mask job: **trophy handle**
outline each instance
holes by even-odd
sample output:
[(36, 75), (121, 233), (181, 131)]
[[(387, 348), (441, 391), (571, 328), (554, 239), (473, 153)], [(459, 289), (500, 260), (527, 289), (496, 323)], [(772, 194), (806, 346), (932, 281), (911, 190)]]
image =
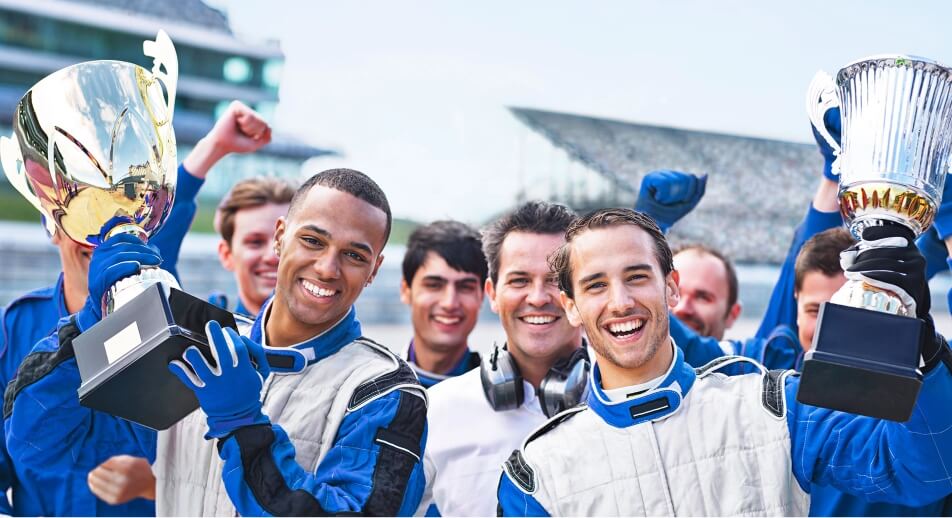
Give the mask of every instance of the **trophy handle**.
[[(176, 50), (168, 34), (163, 30), (159, 30), (154, 41), (146, 39), (143, 43), (143, 53), (147, 56), (153, 58), (152, 76), (164, 83), (167, 97), (167, 103), (168, 123), (173, 118), (179, 69)], [(161, 71), (164, 66), (165, 72)]]
[[(834, 81), (830, 75), (821, 70), (816, 73), (807, 90), (806, 103), (807, 114), (813, 126), (839, 157), (841, 150), (840, 146), (826, 128), (824, 121), (824, 116), (827, 110), (840, 105)], [(834, 171), (838, 171), (838, 167), (834, 166)]]
[(49, 234), (53, 235), (55, 231), (55, 225), (51, 217), (47, 217), (36, 194), (31, 189), (26, 177), (23, 166), (23, 160), (16, 136), (10, 137), (0, 137), (0, 163), (8, 180), (21, 195), (44, 216), (44, 224)]

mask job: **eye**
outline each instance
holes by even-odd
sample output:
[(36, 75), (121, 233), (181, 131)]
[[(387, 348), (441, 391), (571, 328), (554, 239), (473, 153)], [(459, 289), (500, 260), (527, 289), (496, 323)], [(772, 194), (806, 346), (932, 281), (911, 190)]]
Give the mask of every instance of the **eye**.
[(345, 256), (346, 256), (355, 261), (359, 263), (366, 263), (367, 259), (362, 255), (356, 252), (350, 251), (346, 251), (348, 252), (344, 252)]
[(633, 274), (628, 277), (627, 281), (631, 282), (635, 282), (643, 280), (648, 278), (648, 275), (641, 273), (636, 273), (638, 274)]
[(594, 282), (585, 286), (585, 290), (590, 292), (599, 290), (607, 287), (607, 283), (599, 281), (600, 282)]
[(312, 247), (316, 247), (322, 244), (318, 239), (308, 236), (302, 236), (298, 239), (307, 246)]
[(267, 242), (266, 240), (258, 238), (250, 239), (245, 241), (245, 245), (249, 248), (260, 248), (266, 246)]
[(529, 279), (525, 278), (513, 278), (508, 281), (508, 285), (518, 288), (527, 286), (529, 283)]

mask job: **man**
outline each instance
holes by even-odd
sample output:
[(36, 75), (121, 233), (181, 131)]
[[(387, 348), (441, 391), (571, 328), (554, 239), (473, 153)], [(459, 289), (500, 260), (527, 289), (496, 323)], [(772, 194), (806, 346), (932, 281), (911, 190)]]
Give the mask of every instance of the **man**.
[[(498, 482), (498, 466), (526, 434), (546, 421), (546, 416), (538, 394), (542, 381), (550, 376), (553, 366), (582, 350), (581, 331), (568, 323), (558, 296), (558, 290), (549, 272), (547, 257), (564, 242), (564, 233), (576, 215), (563, 205), (535, 201), (523, 204), (491, 224), (483, 231), (482, 244), (489, 272), (485, 287), (493, 311), (498, 314), (505, 334), (504, 346), (484, 359), (482, 367), (442, 382), (430, 390), (429, 435), (424, 461), (427, 490), (418, 514), (458, 516), (487, 516), (495, 513), (495, 489)], [(489, 384), (493, 373), (512, 368), (517, 373), (510, 376), (511, 397), (495, 399), (503, 384)]]
[[(17, 368), (36, 343), (54, 331), (59, 320), (80, 310), (88, 295), (87, 280), (91, 250), (73, 241), (57, 229), (51, 239), (58, 249), (62, 270), (55, 285), (30, 292), (12, 301), (0, 314), (0, 382), (5, 387), (14, 376)], [(241, 102), (232, 103), (208, 134), (200, 140), (178, 168), (175, 200), (168, 219), (150, 243), (159, 249), (164, 259), (162, 267), (177, 277), (176, 265), (181, 243), (196, 212), (196, 196), (210, 170), (220, 159), (229, 154), (254, 152), (270, 142), (271, 129), (260, 116)], [(0, 484), (4, 489), (13, 484), (13, 508), (4, 508), (6, 500), (0, 498), (0, 511), (19, 515), (48, 514), (48, 492), (29, 477), (17, 471), (15, 480), (13, 469), (6, 461), (6, 445), (0, 450)], [(93, 491), (109, 503), (129, 500), (129, 494), (113, 482), (125, 479), (139, 481), (152, 479), (146, 464), (136, 459), (121, 458), (108, 461), (90, 473)], [(153, 503), (138, 499), (120, 508), (112, 508), (101, 503), (97, 512), (133, 515), (150, 515), (154, 513)]]
[(276, 285), (278, 259), (274, 248), (274, 231), (277, 220), (287, 214), (289, 205), (295, 190), (286, 180), (269, 177), (254, 177), (237, 182), (223, 198), (216, 209), (214, 225), (221, 238), (218, 247), (219, 260), (224, 268), (234, 273), (238, 291), (238, 301), (234, 313), (252, 317), (258, 314), (263, 304), (271, 295)]
[[(813, 485), (826, 483), (869, 499), (921, 505), (952, 492), (946, 467), (952, 460), (952, 416), (946, 410), (952, 391), (952, 350), (932, 328), (923, 263), (909, 232), (886, 227), (869, 227), (849, 271), (908, 293), (917, 303), (917, 317), (926, 322), (927, 336), (922, 345), (924, 380), (915, 415), (906, 423), (894, 423), (799, 404), (795, 397), (800, 380), (789, 371), (729, 377), (714, 373), (718, 365), (693, 370), (668, 335), (668, 312), (678, 301), (678, 274), (673, 268), (670, 249), (658, 227), (643, 214), (623, 209), (604, 209), (577, 221), (566, 233), (567, 243), (553, 259), (568, 317), (574, 325), (584, 326), (596, 358), (587, 404), (562, 413), (526, 439), (505, 464), (498, 492), (503, 515), (731, 515), (806, 514)], [(874, 242), (888, 236), (906, 246), (885, 248)]]
[(414, 230), (410, 235), (402, 265), (403, 276), (400, 289), (401, 302), (410, 306), (414, 335), (408, 347), (406, 358), (424, 387), (429, 388), (445, 379), (462, 374), (479, 366), (481, 356), (468, 348), (468, 338), (476, 324), (483, 299), (483, 288), (487, 275), (487, 266), (478, 233), (467, 225), (454, 221), (437, 221)]
[[(7, 392), (13, 415), (7, 420), (8, 445), (15, 460), (44, 475), (52, 493), (62, 496), (95, 458), (127, 453), (155, 459), (157, 515), (311, 515), (348, 512), (391, 515), (412, 513), (419, 501), (424, 481), (420, 464), (426, 432), (425, 394), (404, 362), (384, 348), (364, 338), (352, 304), (378, 271), (392, 222), (386, 196), (372, 180), (355, 170), (337, 169), (316, 174), (297, 191), (286, 217), (278, 221), (274, 239), (280, 260), (275, 295), (261, 310), (246, 343), (211, 323), (207, 327), (213, 351), (224, 351), (219, 367), (211, 369), (196, 348), (191, 349), (171, 369), (195, 391), (202, 408), (159, 435), (157, 453), (154, 432), (79, 406), (75, 393), (80, 381), (71, 352), (73, 338), (100, 319), (95, 303), (61, 324), (58, 334), (39, 343), (31, 355), (37, 366)], [(154, 251), (129, 237), (116, 236), (94, 251), (90, 276), (90, 300), (95, 300), (112, 278), (161, 260)], [(58, 514), (85, 514), (86, 500), (75, 494), (55, 510)], [(247, 360), (249, 342), (255, 351), (265, 345), (269, 354), (258, 370)], [(273, 356), (282, 359), (281, 374), (257, 378)]]
[(680, 273), (679, 287), (681, 295), (679, 302), (671, 312), (685, 324), (701, 335), (722, 340), (726, 329), (730, 328), (740, 315), (742, 307), (738, 299), (738, 279), (733, 265), (727, 257), (715, 249), (699, 244), (684, 246), (673, 257), (675, 269)]

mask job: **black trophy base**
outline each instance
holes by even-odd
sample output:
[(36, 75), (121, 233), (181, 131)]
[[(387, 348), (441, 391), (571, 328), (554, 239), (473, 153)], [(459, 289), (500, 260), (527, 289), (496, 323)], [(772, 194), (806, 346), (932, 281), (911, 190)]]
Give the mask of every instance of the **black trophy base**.
[(170, 361), (181, 357), (186, 348), (195, 344), (209, 360), (211, 356), (204, 328), (206, 322), (215, 319), (225, 326), (235, 327), (233, 314), (174, 288), (168, 297), (156, 283), (74, 339), (74, 350), (82, 381), (78, 394), (81, 405), (111, 414), (156, 430), (165, 430), (199, 407), (195, 394), (167, 369)]
[(904, 422), (910, 419), (922, 383), (919, 371), (920, 343), (924, 323), (917, 319), (824, 302), (820, 308), (812, 350), (806, 354), (796, 400), (802, 403), (882, 419)]

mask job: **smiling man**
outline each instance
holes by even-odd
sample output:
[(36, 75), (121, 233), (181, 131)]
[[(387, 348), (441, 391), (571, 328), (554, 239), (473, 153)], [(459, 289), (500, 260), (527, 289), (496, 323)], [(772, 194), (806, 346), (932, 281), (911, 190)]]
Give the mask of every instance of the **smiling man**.
[(454, 221), (437, 221), (416, 229), (411, 233), (402, 265), (403, 275), (400, 290), (401, 301), (410, 306), (414, 335), (408, 347), (406, 358), (424, 387), (428, 388), (447, 378), (460, 375), (479, 366), (480, 355), (468, 348), (468, 338), (476, 324), (483, 299), (483, 288), (487, 275), (487, 266), (479, 235), (475, 230), (462, 223)]
[[(442, 382), (430, 389), (429, 434), (424, 462), (427, 490), (418, 514), (460, 516), (487, 516), (495, 513), (495, 490), (498, 480), (498, 466), (524, 435), (545, 421), (547, 411), (555, 412), (578, 401), (585, 382), (585, 376), (573, 378), (568, 387), (554, 388), (574, 366), (577, 373), (587, 373), (580, 331), (568, 324), (559, 299), (557, 286), (549, 273), (547, 259), (564, 241), (564, 232), (576, 216), (564, 206), (542, 202), (528, 202), (489, 225), (483, 232), (482, 244), (488, 263), (489, 277), (484, 283), (492, 308), (499, 315), (506, 341), (483, 360), (480, 368)], [(550, 384), (549, 410), (540, 399), (539, 389)]]
[[(678, 275), (673, 268), (671, 250), (657, 225), (647, 215), (624, 209), (602, 209), (575, 222), (566, 233), (567, 244), (552, 258), (568, 320), (584, 328), (595, 355), (587, 403), (559, 414), (529, 436), (505, 463), (498, 491), (500, 511), (505, 516), (692, 515), (806, 515), (813, 485), (828, 484), (868, 499), (917, 505), (936, 500), (952, 491), (946, 468), (952, 460), (952, 417), (947, 410), (952, 391), (952, 351), (929, 324), (921, 347), (924, 378), (915, 415), (906, 423), (888, 422), (799, 404), (795, 397), (800, 380), (788, 370), (729, 377), (715, 372), (720, 366), (749, 359), (734, 357), (694, 370), (668, 334), (668, 311), (679, 302)], [(868, 228), (850, 271), (891, 284), (894, 291), (905, 291), (917, 301), (918, 317), (931, 324), (922, 260), (909, 235), (887, 227)], [(906, 246), (885, 247), (880, 238), (902, 239)]]
[[(127, 234), (108, 240), (93, 253), (90, 271), (90, 295), (82, 311), (61, 323), (58, 333), (39, 343), (26, 361), (33, 366), (8, 393), (6, 403), (13, 410), (6, 422), (9, 447), (16, 463), (45, 474), (48, 483), (70, 493), (57, 514), (94, 515), (88, 496), (74, 491), (91, 466), (103, 458), (120, 454), (140, 455), (155, 461), (157, 514), (178, 516), (239, 515), (410, 514), (417, 507), (423, 490), (422, 457), (426, 434), (426, 394), (405, 362), (382, 346), (364, 338), (353, 305), (365, 286), (374, 281), (391, 228), (391, 214), (385, 194), (367, 175), (348, 169), (333, 169), (315, 175), (294, 194), (287, 217), (277, 221), (274, 247), (280, 259), (274, 297), (262, 308), (247, 338), (211, 323), (206, 327), (213, 350), (220, 352), (214, 369), (194, 346), (169, 367), (195, 392), (202, 408), (159, 435), (157, 449), (155, 433), (109, 415), (79, 406), (76, 394), (80, 381), (72, 348), (73, 339), (101, 318), (98, 309), (104, 287), (127, 275), (129, 267), (157, 264), (161, 259), (156, 252)], [(267, 362), (279, 358), (276, 375), (268, 375)], [(67, 458), (70, 463), (53, 472), (46, 467)], [(257, 369), (247, 357), (249, 348), (258, 360)]]
[(221, 237), (218, 248), (219, 258), (223, 267), (234, 273), (238, 291), (238, 303), (233, 312), (250, 317), (257, 315), (264, 303), (274, 291), (277, 281), (278, 259), (274, 244), (274, 233), (277, 220), (286, 215), (295, 190), (286, 180), (270, 177), (254, 177), (236, 183), (226, 194), (217, 207), (214, 224)]

